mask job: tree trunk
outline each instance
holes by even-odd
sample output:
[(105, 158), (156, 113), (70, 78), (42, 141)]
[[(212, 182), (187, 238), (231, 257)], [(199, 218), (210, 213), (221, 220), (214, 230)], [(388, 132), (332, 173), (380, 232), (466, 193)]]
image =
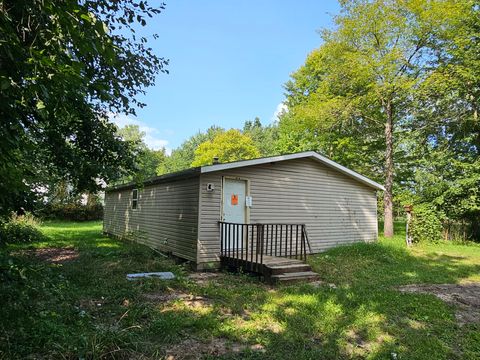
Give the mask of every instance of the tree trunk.
[(393, 181), (394, 175), (393, 152), (393, 110), (391, 100), (387, 99), (385, 106), (386, 118), (385, 131), (386, 150), (385, 155), (385, 172), (386, 178), (385, 182), (384, 203), (384, 236), (389, 238), (393, 236), (394, 232), (393, 227)]

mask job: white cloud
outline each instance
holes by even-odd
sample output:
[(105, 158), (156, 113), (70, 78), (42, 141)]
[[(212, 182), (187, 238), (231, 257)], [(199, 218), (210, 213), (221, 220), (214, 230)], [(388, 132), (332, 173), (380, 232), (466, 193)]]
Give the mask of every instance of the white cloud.
[(144, 141), (148, 147), (154, 150), (158, 150), (164, 147), (168, 155), (171, 153), (171, 149), (168, 147), (169, 141), (165, 139), (159, 138), (160, 131), (156, 128), (149, 126), (140, 120), (131, 116), (123, 114), (109, 114), (109, 119), (119, 127), (122, 128), (128, 125), (139, 125), (139, 130), (145, 133)]
[(288, 112), (288, 108), (286, 104), (282, 102), (278, 104), (274, 113), (272, 116), (271, 121), (274, 122), (279, 120), (279, 115), (280, 117), (283, 113), (287, 113)]

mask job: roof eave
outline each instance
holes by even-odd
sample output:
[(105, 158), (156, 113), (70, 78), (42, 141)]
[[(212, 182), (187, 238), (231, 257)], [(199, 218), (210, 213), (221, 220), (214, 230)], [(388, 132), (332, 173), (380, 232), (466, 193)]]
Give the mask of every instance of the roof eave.
[(354, 179), (366, 185), (381, 191), (385, 190), (384, 186), (374, 181), (327, 158), (313, 151), (307, 151), (300, 153), (276, 156), (259, 159), (245, 160), (236, 162), (221, 164), (202, 166), (200, 170), (201, 173), (206, 173), (232, 169), (275, 162), (303, 158), (311, 158), (320, 162), (325, 165), (337, 170)]
[(169, 181), (173, 181), (177, 180), (186, 179), (193, 177), (199, 176), (201, 168), (200, 167), (196, 167), (185, 170), (153, 177), (146, 180), (140, 183), (136, 182), (132, 182), (125, 184), (105, 188), (105, 192), (109, 192), (122, 190), (133, 189), (141, 186), (143, 187)]

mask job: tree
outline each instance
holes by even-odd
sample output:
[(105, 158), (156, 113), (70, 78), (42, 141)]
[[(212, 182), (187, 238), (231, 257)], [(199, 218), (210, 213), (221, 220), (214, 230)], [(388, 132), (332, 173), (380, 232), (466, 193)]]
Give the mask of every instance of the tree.
[(433, 68), (417, 91), (415, 101), (415, 116), (411, 121), (409, 135), (414, 145), (411, 150), (419, 160), (415, 167), (416, 181), (412, 188), (412, 202), (431, 203), (447, 222), (459, 222), (470, 227), (469, 235), (480, 240), (480, 229), (478, 225), (480, 218), (480, 122), (479, 114), (480, 106), (480, 37), (480, 3), (476, 1), (465, 1), (460, 17), (450, 17), (450, 21), (456, 21), (455, 31), (438, 31), (432, 41), (435, 56), (430, 57), (430, 63)]
[(255, 146), (252, 139), (249, 136), (242, 134), (239, 130), (231, 129), (225, 132), (222, 132), (216, 135), (213, 140), (204, 142), (195, 150), (195, 158), (191, 166), (199, 166), (213, 164), (213, 157), (218, 157), (220, 162), (230, 162), (238, 160), (245, 160), (260, 157), (260, 152)]
[(393, 190), (395, 170), (394, 160), (396, 151), (394, 139), (413, 115), (411, 103), (417, 88), (428, 72), (428, 61), (431, 55), (432, 39), (441, 28), (451, 32), (464, 7), (454, 0), (437, 2), (419, 0), (415, 1), (365, 0), (347, 0), (341, 2), (342, 13), (335, 17), (336, 30), (322, 32), (324, 43), (313, 59), (319, 63), (308, 75), (293, 79), (294, 86), (287, 83), (289, 116), (300, 117), (321, 125), (316, 130), (319, 137), (329, 136), (332, 144), (347, 137), (351, 141), (376, 151), (383, 132), (384, 172), (385, 185), (384, 200), (384, 234), (388, 237), (393, 236)]
[(224, 129), (217, 126), (212, 126), (205, 132), (199, 132), (182, 143), (180, 147), (172, 151), (171, 155), (167, 157), (164, 162), (157, 167), (157, 174), (159, 175), (184, 170), (190, 168), (195, 158), (195, 151), (199, 145), (207, 141), (214, 140), (215, 136), (224, 131)]
[(130, 146), (116, 135), (116, 127), (107, 120), (109, 112), (135, 113), (135, 107), (145, 106), (136, 97), (144, 92), (144, 87), (152, 85), (158, 72), (165, 71), (166, 60), (157, 56), (147, 45), (147, 39), (136, 35), (134, 26), (146, 24), (146, 18), (159, 13), (164, 7), (152, 8), (146, 1), (70, 0), (65, 1), (5, 0), (0, 3), (0, 135), (0, 207), (3, 212), (15, 206), (15, 197), (25, 198), (37, 184), (54, 175), (63, 178), (78, 190), (96, 190), (99, 186), (96, 179), (112, 180), (131, 171), (134, 164)]
[(166, 156), (165, 149), (155, 150), (149, 148), (144, 141), (145, 136), (145, 132), (141, 131), (138, 125), (129, 124), (122, 128), (118, 129), (118, 133), (124, 141), (130, 143), (135, 155), (136, 160), (134, 174), (122, 178), (117, 182), (126, 182), (134, 180), (138, 182), (141, 182), (147, 178), (155, 176), (157, 173), (157, 169), (164, 163)]
[(260, 120), (257, 116), (253, 121), (245, 121), (242, 133), (246, 135), (251, 137), (255, 145), (258, 149), (262, 157), (272, 156), (277, 154), (278, 130), (278, 126), (274, 124), (263, 126)]
[(280, 153), (290, 153), (311, 150), (324, 154), (328, 157), (360, 173), (365, 174), (377, 181), (382, 181), (381, 173), (383, 168), (382, 155), (382, 139), (379, 126), (365, 121), (360, 117), (353, 116), (353, 109), (348, 103), (339, 98), (338, 94), (330, 94), (330, 90), (317, 89), (315, 93), (307, 96), (294, 94), (301, 91), (302, 83), (307, 84), (311, 77), (309, 73), (315, 70), (315, 66), (323, 66), (321, 61), (314, 63), (309, 59), (317, 57), (319, 51), (314, 51), (307, 60), (306, 65), (293, 74), (294, 81), (290, 81), (286, 85), (289, 107), (289, 112), (282, 115), (279, 123), (277, 148)]
[[(178, 148), (173, 150), (170, 156), (166, 157), (164, 162), (159, 165), (157, 169), (157, 175), (183, 170), (191, 167), (196, 157), (195, 150), (203, 143), (214, 140), (217, 135), (226, 132), (223, 128), (213, 125), (204, 132), (199, 132), (182, 143)], [(278, 134), (278, 130), (276, 125), (262, 126), (259, 118), (256, 118), (252, 121), (246, 121), (242, 133), (250, 137), (262, 156), (268, 156), (273, 155), (277, 152), (276, 145)]]

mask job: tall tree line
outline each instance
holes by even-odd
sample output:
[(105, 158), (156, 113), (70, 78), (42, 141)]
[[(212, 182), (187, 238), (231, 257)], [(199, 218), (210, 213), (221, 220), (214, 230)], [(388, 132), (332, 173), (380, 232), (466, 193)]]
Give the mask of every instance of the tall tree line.
[(194, 166), (204, 165), (212, 163), (214, 157), (218, 157), (220, 162), (228, 162), (232, 161), (273, 155), (277, 153), (278, 127), (275, 123), (268, 125), (263, 125), (258, 117), (253, 120), (246, 120), (242, 129), (232, 129), (226, 130), (218, 126), (214, 125), (209, 128), (204, 132), (198, 132), (186, 140), (159, 164), (157, 168), (157, 174), (161, 175), (166, 173), (184, 170)]
[(115, 126), (107, 119), (110, 113), (135, 113), (135, 108), (145, 106), (138, 97), (146, 87), (153, 85), (157, 74), (166, 71), (167, 60), (159, 56), (149, 47), (147, 38), (136, 35), (135, 28), (145, 26), (148, 19), (160, 13), (165, 6), (161, 3), (151, 6), (146, 0), (41, 0), (1, 0), (0, 8), (0, 215), (27, 204), (38, 188), (65, 180), (78, 192), (86, 190), (94, 191), (99, 188), (98, 178), (111, 181), (135, 171), (135, 151), (130, 144), (119, 137)]
[[(305, 64), (293, 74), (286, 86), (286, 94), (289, 111), (280, 121), (280, 147), (284, 152), (313, 147), (339, 161), (385, 183), (384, 202), (384, 236), (393, 236), (393, 210), (394, 196), (407, 193), (418, 201), (440, 200), (433, 193), (427, 194), (422, 174), (427, 173), (446, 183), (443, 187), (431, 180), (428, 186), (440, 194), (454, 182), (458, 185), (460, 173), (467, 174), (470, 191), (478, 181), (478, 78), (479, 41), (478, 30), (479, 1), (419, 0), (414, 1), (392, 0), (341, 0), (341, 14), (335, 17), (335, 30), (322, 30), (323, 45), (309, 55)], [(455, 192), (465, 199), (469, 190), (464, 187)]]

